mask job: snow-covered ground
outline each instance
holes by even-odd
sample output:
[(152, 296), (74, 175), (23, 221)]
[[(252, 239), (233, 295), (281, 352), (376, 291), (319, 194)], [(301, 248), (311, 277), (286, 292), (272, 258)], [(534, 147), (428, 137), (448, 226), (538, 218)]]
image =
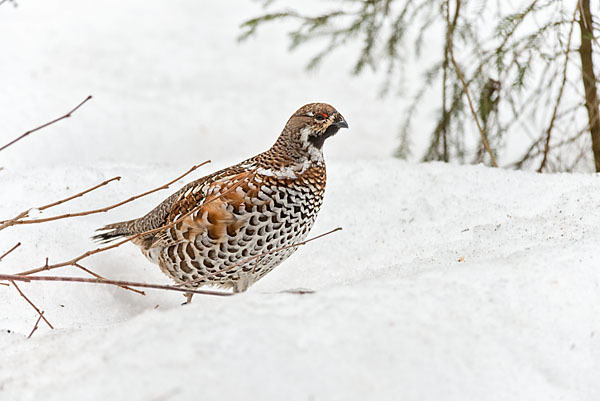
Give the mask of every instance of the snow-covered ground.
[[(53, 332), (43, 325), (29, 341), (25, 339), (37, 316), (12, 288), (0, 287), (2, 362), (0, 369), (0, 398), (8, 400), (151, 399), (341, 399), (471, 400), (488, 399), (591, 400), (600, 398), (600, 257), (597, 246), (600, 241), (600, 182), (595, 175), (544, 175), (438, 164), (412, 165), (390, 160), (330, 163), (327, 197), (313, 234), (341, 225), (345, 229), (306, 246), (246, 293), (230, 298), (197, 297), (190, 306), (181, 307), (181, 295), (151, 291), (144, 297), (117, 288), (74, 284), (40, 283), (20, 285), (57, 327)], [(63, 166), (3, 176), (3, 190), (23, 196), (2, 199), (1, 215), (13, 215), (26, 202), (36, 204), (74, 192), (64, 188), (72, 182), (95, 182), (121, 172), (125, 179), (63, 209), (66, 210), (99, 205), (121, 198), (125, 189), (135, 193), (178, 174), (179, 169), (118, 165), (101, 169)], [(92, 246), (87, 238), (100, 224), (144, 212), (161, 196), (157, 195), (108, 214), (4, 231), (0, 239), (2, 250), (18, 239), (24, 244), (2, 262), (2, 271), (15, 271), (40, 265), (47, 254), (53, 262), (78, 254)], [(109, 277), (156, 282), (168, 281), (131, 246), (93, 258), (86, 265)], [(300, 296), (279, 292), (300, 286), (317, 292)]]
[[(309, 244), (244, 294), (226, 298), (198, 296), (185, 307), (179, 294), (148, 290), (145, 297), (115, 287), (57, 283), (24, 283), (20, 286), (56, 327), (52, 332), (42, 323), (31, 339), (26, 339), (38, 316), (13, 288), (0, 285), (0, 400), (366, 400), (600, 400), (600, 176), (579, 174), (543, 175), (467, 166), (405, 163), (388, 157), (395, 143), (397, 99), (376, 99), (373, 78), (352, 79), (343, 65), (344, 52), (317, 72), (305, 75), (303, 54), (286, 55), (280, 29), (268, 30), (262, 40), (239, 46), (234, 42), (239, 22), (260, 10), (251, 2), (131, 1), (46, 1), (22, 1), (19, 8), (0, 6), (0, 88), (0, 145), (35, 125), (62, 114), (90, 93), (96, 97), (72, 118), (35, 134), (0, 154), (0, 219), (72, 194), (116, 175), (123, 180), (47, 212), (43, 216), (104, 206), (165, 183), (206, 158), (214, 160), (171, 188), (107, 213), (39, 225), (12, 227), (0, 232), (0, 254), (20, 240), (23, 245), (0, 262), (0, 272), (11, 273), (70, 258), (94, 247), (89, 238), (100, 225), (141, 215), (185, 182), (266, 149), (274, 140), (290, 113), (305, 102), (320, 100), (334, 104), (348, 120), (351, 127), (327, 142), (328, 186), (324, 203), (312, 236), (342, 225), (344, 230)], [(162, 283), (169, 281), (130, 244), (90, 258), (84, 265), (110, 278)], [(316, 292), (299, 296), (280, 292), (292, 288), (309, 288)], [(63, 268), (56, 274), (80, 275), (75, 269)]]

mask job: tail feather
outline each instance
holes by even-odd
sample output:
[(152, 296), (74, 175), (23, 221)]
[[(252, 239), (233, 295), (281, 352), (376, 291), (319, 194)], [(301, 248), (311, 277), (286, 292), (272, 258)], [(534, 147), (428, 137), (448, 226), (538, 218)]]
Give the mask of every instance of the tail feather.
[(92, 240), (102, 243), (107, 243), (118, 239), (124, 237), (129, 236), (134, 234), (133, 229), (133, 224), (136, 220), (130, 220), (128, 221), (120, 222), (107, 225), (95, 231), (100, 233), (92, 237)]

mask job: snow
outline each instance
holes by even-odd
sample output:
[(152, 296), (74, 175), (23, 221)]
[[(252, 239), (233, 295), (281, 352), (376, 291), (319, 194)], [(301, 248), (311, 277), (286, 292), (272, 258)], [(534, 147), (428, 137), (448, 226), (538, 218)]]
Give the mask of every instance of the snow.
[[(229, 298), (196, 297), (191, 305), (180, 307), (183, 296), (149, 290), (145, 297), (112, 287), (49, 283), (20, 284), (22, 289), (40, 306), (56, 328), (53, 332), (42, 325), (30, 340), (24, 339), (35, 323), (36, 313), (10, 288), (0, 287), (0, 301), (5, 307), (0, 320), (3, 361), (0, 376), (2, 399), (188, 399), (517, 399), (597, 399), (600, 395), (597, 373), (600, 366), (600, 282), (598, 244), (600, 237), (600, 183), (596, 175), (545, 175), (439, 164), (412, 165), (394, 160), (330, 163), (326, 200), (313, 235), (341, 225), (344, 230), (307, 245), (244, 294)], [(2, 263), (3, 272), (39, 265), (46, 254), (52, 262), (74, 256), (92, 246), (87, 237), (101, 224), (148, 210), (156, 199), (145, 199), (108, 214), (4, 231), (0, 241), (3, 250), (19, 238), (25, 243)], [(125, 189), (133, 193), (180, 173), (175, 167), (156, 169), (118, 165), (111, 168), (59, 167), (3, 176), (3, 188), (33, 194), (32, 203), (64, 196), (67, 183), (100, 181), (119, 171), (125, 179), (77, 202), (79, 207), (116, 201)], [(133, 246), (125, 246), (83, 264), (108, 277), (155, 282), (168, 282)], [(2, 216), (17, 213), (23, 200), (2, 197)], [(299, 287), (313, 289), (315, 293), (303, 295), (284, 294), (279, 291)], [(35, 192), (42, 172), (50, 184), (41, 195)], [(334, 137), (327, 147), (338, 145)]]
[[(40, 213), (41, 217), (105, 206), (167, 182), (201, 161), (214, 160), (170, 188), (106, 213), (36, 225), (11, 227), (0, 232), (0, 254), (21, 240), (22, 245), (0, 262), (0, 272), (11, 273), (72, 258), (95, 246), (88, 238), (103, 224), (136, 217), (191, 180), (263, 150), (272, 143), (289, 115), (303, 103), (316, 100), (331, 102), (351, 125), (324, 145), (329, 178), (325, 201), (311, 237), (342, 225), (343, 230), (306, 245), (247, 292), (228, 298), (197, 296), (189, 306), (179, 294), (148, 290), (145, 297), (115, 287), (64, 283), (21, 283), (20, 288), (43, 310), (56, 329), (41, 324), (31, 339), (26, 339), (38, 316), (12, 287), (0, 286), (0, 400), (227, 400), (231, 399), (300, 400), (507, 400), (600, 400), (600, 253), (600, 176), (588, 174), (544, 175), (471, 166), (405, 163), (389, 157), (396, 140), (397, 105), (386, 99), (370, 99), (372, 78), (351, 79), (332, 62), (313, 74), (304, 74), (302, 55), (283, 54), (285, 39), (270, 32), (260, 40), (239, 46), (233, 43), (239, 22), (259, 11), (254, 3), (205, 2), (69, 1), (19, 2), (19, 8), (0, 6), (0, 46), (7, 61), (0, 64), (0, 110), (11, 110), (2, 116), (1, 145), (31, 127), (62, 114), (91, 92), (95, 97), (71, 118), (34, 135), (0, 153), (0, 220), (67, 196), (120, 174), (122, 179), (74, 201)], [(156, 283), (170, 281), (133, 246), (128, 245), (91, 257), (82, 264), (107, 277)], [(86, 276), (73, 268), (62, 268), (56, 274)], [(281, 292), (302, 287), (316, 292), (302, 295)], [(217, 22), (220, 35), (206, 36)]]

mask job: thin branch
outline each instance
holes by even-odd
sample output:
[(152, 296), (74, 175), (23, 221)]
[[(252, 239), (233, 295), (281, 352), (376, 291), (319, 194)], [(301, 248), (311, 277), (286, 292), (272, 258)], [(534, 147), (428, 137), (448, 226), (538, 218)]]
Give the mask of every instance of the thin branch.
[[(72, 265), (95, 277), (99, 279), (106, 280), (106, 278), (92, 271), (77, 263), (75, 263)], [(139, 294), (144, 296), (146, 295), (144, 291), (137, 290), (129, 287), (127, 286), (119, 286), (122, 288)]]
[(27, 339), (31, 338), (35, 331), (38, 329), (39, 323), (41, 319), (44, 312), (42, 311), (37, 320), (32, 330), (28, 336)]
[[(158, 191), (169, 188), (169, 186), (186, 176), (200, 167), (210, 162), (210, 159), (204, 162), (194, 166), (183, 174), (163, 185), (138, 195), (129, 198), (125, 200), (109, 206), (102, 208), (80, 212), (65, 214), (41, 219), (21, 220), (19, 219), (24, 217), (22, 213), (14, 219), (3, 222), (0, 226), (0, 230), (13, 225), (32, 224), (42, 223), (61, 219), (85, 216), (98, 213), (103, 213)], [(97, 187), (104, 185), (104, 183), (97, 185)], [(81, 195), (76, 195), (70, 198), (76, 197)]]
[[(450, 59), (461, 83), (474, 119), (481, 136), (482, 142), (488, 154), (489, 154), (492, 166), (498, 167), (495, 158), (491, 149), (472, 102), (470, 94), (462, 71), (455, 59), (453, 49), (453, 41), (450, 35), (448, 35), (448, 48)], [(456, 0), (456, 8), (455, 12), (458, 16), (460, 5), (460, 0)], [(451, 25), (448, 15), (446, 15), (446, 18), (448, 29), (450, 29)], [(448, 6), (449, 8), (449, 1)]]
[(74, 195), (64, 199), (36, 208), (40, 211), (56, 206), (82, 196), (113, 181), (118, 181), (122, 178), (120, 176), (116, 176), (97, 185), (93, 187)]
[(39, 315), (46, 323), (51, 329), (54, 329), (51, 323), (43, 316), (43, 312), (40, 311), (34, 303), (30, 300), (25, 295), (16, 284), (14, 280), (18, 281), (18, 279), (8, 279), (13, 285), (19, 293), (36, 311)]
[(71, 115), (93, 97), (91, 95), (86, 98), (73, 109), (66, 114), (62, 116), (44, 124), (38, 127), (26, 132), (17, 138), (13, 140), (4, 146), (0, 147), (0, 151), (1, 151), (12, 145), (20, 140), (33, 133), (55, 123), (61, 120), (71, 117)]
[[(173, 285), (165, 285), (137, 282), (114, 280), (85, 278), (64, 276), (29, 276), (6, 274), (0, 274), (0, 280), (7, 280), (14, 284), (15, 281), (27, 282), (34, 281), (72, 282), (94, 284), (112, 285), (119, 286), (137, 287), (180, 292), (185, 292), (204, 295), (225, 296), (230, 296), (234, 293), (229, 292), (206, 290), (197, 290), (180, 288)], [(30, 302), (31, 305), (35, 306)], [(39, 310), (36, 308), (40, 314)]]
[(21, 245), (21, 242), (19, 242), (16, 244), (10, 249), (2, 255), (0, 257), (0, 261), (6, 256), (12, 252)]
[(538, 146), (544, 139), (540, 137), (530, 144), (529, 148), (519, 160), (514, 162), (508, 166), (513, 167), (516, 169), (521, 169), (524, 164), (531, 159), (535, 157), (542, 152), (538, 150)]
[(334, 229), (307, 240), (297, 243), (296, 243), (269, 251), (247, 258), (237, 262), (232, 265), (209, 274), (197, 279), (190, 282), (182, 283), (175, 285), (179, 287), (191, 285), (201, 282), (211, 277), (221, 273), (226, 272), (234, 268), (249, 262), (280, 251), (291, 248), (301, 246), (331, 234), (338, 231), (342, 230), (342, 227), (338, 227)]
[(576, 20), (576, 16), (578, 9), (576, 6), (573, 16), (567, 42), (565, 53), (565, 59), (562, 74), (562, 79), (559, 91), (548, 128), (546, 132), (546, 138), (542, 161), (537, 171), (541, 173), (545, 167), (550, 149), (550, 143), (551, 135), (555, 122), (567, 80), (567, 73), (573, 30)]
[(10, 226), (16, 224), (14, 223), (20, 219), (27, 217), (29, 212), (32, 209), (28, 209), (28, 210), (22, 212), (13, 218), (8, 220), (0, 221), (0, 231)]
[(66, 198), (43, 206), (30, 208), (20, 213), (15, 217), (8, 220), (0, 221), (0, 230), (19, 223), (16, 222), (23, 218), (28, 217), (29, 213), (32, 209), (36, 209), (41, 211), (61, 204), (69, 201), (78, 197), (80, 197), (109, 183), (116, 180), (117, 182), (122, 177), (118, 176), (112, 178), (74, 195)]
[[(520, 168), (520, 166), (526, 162), (535, 158), (543, 153), (543, 150), (539, 149), (537, 145), (539, 145), (544, 138), (540, 137), (531, 145), (528, 151), (521, 160), (515, 162), (510, 165), (511, 167)], [(588, 128), (584, 128), (579, 130), (571, 136), (558, 142), (553, 145), (553, 149), (561, 148), (574, 142), (581, 137), (581, 136)]]

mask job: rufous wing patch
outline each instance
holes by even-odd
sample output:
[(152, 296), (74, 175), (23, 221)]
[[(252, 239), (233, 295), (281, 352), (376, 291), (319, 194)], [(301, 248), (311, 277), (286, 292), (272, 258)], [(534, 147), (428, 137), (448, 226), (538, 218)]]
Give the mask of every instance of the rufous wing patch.
[[(181, 223), (181, 229), (185, 238), (191, 241), (195, 240), (196, 236), (206, 233), (209, 238), (219, 243), (225, 241), (228, 236), (234, 236), (241, 227), (245, 224), (244, 220), (236, 217), (229, 209), (233, 209), (238, 210), (250, 197), (258, 195), (258, 189), (251, 189), (249, 183), (251, 174), (246, 172), (231, 176), (225, 177), (210, 184), (207, 190), (207, 195), (198, 211), (183, 219)], [(190, 211), (194, 208), (190, 205), (187, 205)]]
[(238, 219), (233, 214), (227, 210), (227, 203), (225, 199), (219, 199), (202, 206), (198, 215), (200, 225), (205, 229), (210, 239), (220, 242), (224, 241), (226, 238), (229, 226), (236, 225)]

